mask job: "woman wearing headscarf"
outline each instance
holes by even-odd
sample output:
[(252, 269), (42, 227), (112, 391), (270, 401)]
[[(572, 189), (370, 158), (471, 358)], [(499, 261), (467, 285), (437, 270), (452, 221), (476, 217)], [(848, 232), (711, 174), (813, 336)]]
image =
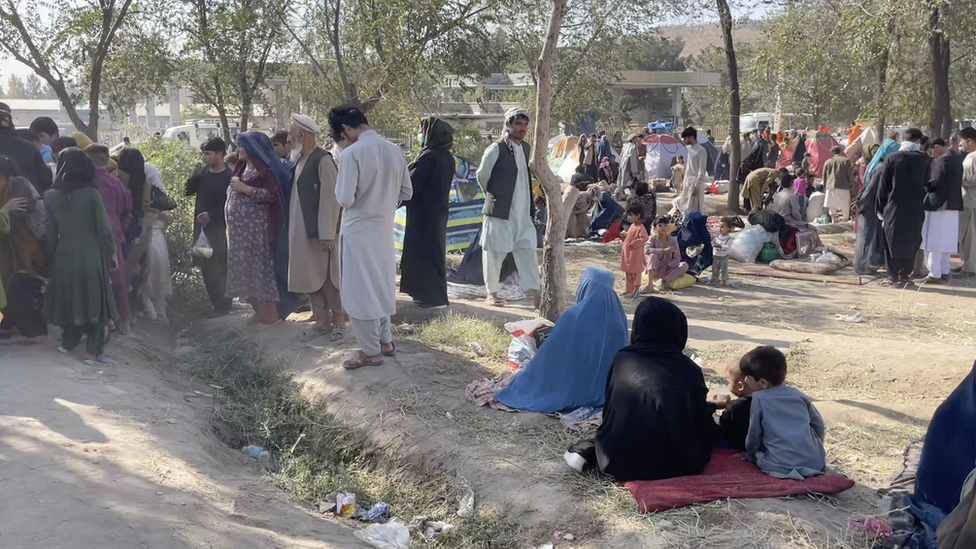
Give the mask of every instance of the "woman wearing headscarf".
[(115, 239), (101, 198), (95, 187), (96, 171), (93, 162), (80, 148), (72, 147), (64, 150), (59, 154), (54, 188), (46, 192), (44, 198), (47, 223), (45, 245), (52, 264), (52, 277), (48, 288), (47, 311), (50, 322), (64, 328), (59, 352), (68, 353), (80, 343), (82, 336), (86, 337), (85, 363), (91, 365), (111, 365), (115, 362), (104, 355), (109, 321), (119, 319), (112, 292), (109, 272), (118, 268)]
[(148, 253), (152, 243), (153, 231), (146, 224), (146, 213), (149, 206), (148, 200), (151, 194), (150, 185), (147, 181), (144, 156), (137, 148), (125, 147), (118, 154), (118, 178), (127, 188), (131, 197), (131, 217), (125, 229), (125, 247), (124, 254), (125, 260), (124, 271), (126, 288), (132, 292), (128, 303), (134, 307), (142, 302), (137, 298), (141, 295), (148, 271)]
[[(280, 319), (275, 304), (280, 298), (273, 268), (273, 262), (277, 233), (282, 224), (283, 214), (278, 170), (283, 170), (287, 175), (288, 169), (276, 159), (270, 140), (264, 133), (249, 131), (238, 135), (239, 159), (227, 191), (226, 216), (228, 251), (227, 298), (239, 297), (251, 304), (255, 312), (248, 323), (274, 324)], [(291, 176), (285, 175), (285, 185)]]
[(534, 357), (513, 376), (507, 387), (497, 393), (494, 398), (512, 408), (543, 413), (567, 411), (586, 406), (597, 407), (604, 405), (604, 388), (614, 354), (627, 343), (627, 319), (613, 287), (614, 277), (610, 271), (596, 267), (588, 267), (581, 278), (577, 293), (577, 304), (565, 311)]
[(872, 158), (865, 171), (863, 188), (854, 201), (857, 205), (858, 216), (856, 224), (855, 251), (854, 267), (857, 274), (867, 275), (876, 273), (876, 268), (885, 264), (886, 237), (877, 214), (876, 200), (882, 172), (881, 166), (885, 158), (899, 149), (898, 141), (887, 139), (882, 144)]
[(42, 247), (44, 232), (44, 210), (43, 203), (35, 188), (28, 179), (17, 175), (17, 167), (13, 160), (0, 155), (0, 207), (8, 211), (9, 229), (5, 234), (0, 234), (0, 284), (9, 298), (0, 327), (0, 342), (39, 343), (47, 336), (47, 322), (43, 314), (43, 275), (48, 263)]
[(677, 306), (662, 298), (650, 297), (640, 304), (635, 312), (630, 346), (621, 349), (613, 359), (607, 383), (603, 422), (592, 439), (583, 440), (571, 447), (564, 457), (569, 465), (580, 471), (586, 465), (595, 466), (603, 473), (619, 481), (664, 479), (701, 473), (709, 461), (712, 448), (718, 440), (718, 428), (712, 417), (713, 407), (706, 402), (707, 390), (701, 369), (682, 353), (688, 337), (687, 319)]
[(455, 159), (451, 152), (454, 129), (447, 122), (435, 117), (428, 117), (421, 121), (421, 150), (417, 159), (408, 167), (414, 191), (411, 199), (405, 203), (407, 213), (401, 261), (400, 291), (411, 296), (419, 307), (424, 309), (443, 308), (449, 304), (447, 292), (446, 271), (446, 238), (449, 213), (449, 196), (455, 172)]

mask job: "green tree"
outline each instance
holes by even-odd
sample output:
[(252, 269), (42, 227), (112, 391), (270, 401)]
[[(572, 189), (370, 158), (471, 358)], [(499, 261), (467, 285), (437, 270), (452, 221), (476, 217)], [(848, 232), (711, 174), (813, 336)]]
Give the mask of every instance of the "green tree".
[[(132, 0), (72, 0), (63, 3), (45, 4), (27, 2), (17, 3), (9, 0), (0, 4), (0, 46), (6, 55), (26, 65), (53, 89), (75, 127), (93, 139), (97, 139), (100, 101), (105, 64), (114, 52), (114, 46), (120, 34), (127, 32), (132, 8)], [(82, 119), (76, 107), (84, 99), (90, 108), (88, 122)], [(72, 92), (75, 86), (87, 88), (85, 96)], [(79, 68), (85, 77), (79, 78)]]
[(229, 140), (229, 114), (232, 110), (238, 114), (240, 131), (246, 131), (254, 105), (263, 103), (268, 79), (273, 77), (276, 66), (273, 61), (285, 38), (282, 25), (283, 13), (289, 9), (290, 3), (270, 0), (184, 0), (184, 11), (179, 26), (186, 38), (180, 64), (180, 79), (194, 94), (197, 101), (214, 107), (220, 118), (225, 140)]
[(26, 87), (24, 82), (21, 78), (14, 74), (11, 74), (8, 80), (7, 89), (7, 97), (13, 99), (25, 99)]

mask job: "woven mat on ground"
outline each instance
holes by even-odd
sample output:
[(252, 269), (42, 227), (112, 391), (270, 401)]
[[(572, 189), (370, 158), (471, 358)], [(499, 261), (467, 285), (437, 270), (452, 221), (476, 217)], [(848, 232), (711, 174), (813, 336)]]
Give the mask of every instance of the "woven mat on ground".
[(624, 484), (637, 502), (639, 511), (644, 513), (660, 511), (688, 506), (697, 503), (707, 503), (728, 498), (742, 499), (779, 497), (809, 494), (836, 494), (854, 486), (854, 480), (836, 476), (826, 475), (809, 478), (803, 481), (772, 478), (762, 473), (756, 465), (736, 457), (738, 451), (726, 449), (714, 449), (709, 463), (701, 475), (690, 476), (654, 481), (632, 481)]
[(782, 271), (773, 268), (768, 265), (760, 263), (742, 263), (735, 261), (728, 261), (728, 272), (733, 275), (740, 275), (811, 281), (812, 282), (824, 282), (859, 286), (866, 284), (875, 278), (871, 276), (858, 276), (849, 266), (828, 275), (819, 275)]

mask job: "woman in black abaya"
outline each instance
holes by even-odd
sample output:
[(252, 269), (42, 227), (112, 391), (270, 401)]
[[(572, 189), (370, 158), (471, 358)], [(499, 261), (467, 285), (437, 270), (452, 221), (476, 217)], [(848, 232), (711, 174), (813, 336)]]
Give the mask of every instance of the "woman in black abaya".
[(580, 471), (584, 465), (596, 466), (603, 473), (619, 481), (664, 479), (701, 473), (709, 461), (712, 448), (718, 441), (718, 428), (712, 418), (713, 408), (706, 402), (707, 390), (701, 369), (682, 353), (688, 337), (687, 319), (677, 306), (662, 298), (650, 297), (639, 305), (634, 316), (631, 345), (620, 350), (613, 360), (607, 384), (603, 421), (594, 438), (581, 441), (571, 447), (564, 457), (569, 465)]
[(409, 166), (414, 195), (405, 205), (407, 211), (401, 265), (401, 291), (411, 296), (420, 308), (442, 308), (448, 305), (446, 269), (446, 236), (449, 213), (449, 195), (455, 171), (454, 157), (451, 151), (454, 129), (447, 122), (435, 117), (427, 117), (421, 123), (422, 147), (419, 157)]

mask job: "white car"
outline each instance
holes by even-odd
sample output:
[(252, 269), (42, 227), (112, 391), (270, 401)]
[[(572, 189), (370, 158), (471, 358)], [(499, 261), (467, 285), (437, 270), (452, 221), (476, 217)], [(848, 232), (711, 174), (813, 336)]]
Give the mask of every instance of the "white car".
[[(218, 122), (206, 121), (193, 122), (193, 123), (176, 126), (168, 128), (161, 136), (165, 139), (177, 139), (187, 141), (193, 148), (198, 148), (208, 140), (213, 137), (224, 137), (223, 129)], [(232, 143), (227, 143), (229, 149), (235, 148), (236, 137), (239, 132), (238, 126), (229, 126)]]

